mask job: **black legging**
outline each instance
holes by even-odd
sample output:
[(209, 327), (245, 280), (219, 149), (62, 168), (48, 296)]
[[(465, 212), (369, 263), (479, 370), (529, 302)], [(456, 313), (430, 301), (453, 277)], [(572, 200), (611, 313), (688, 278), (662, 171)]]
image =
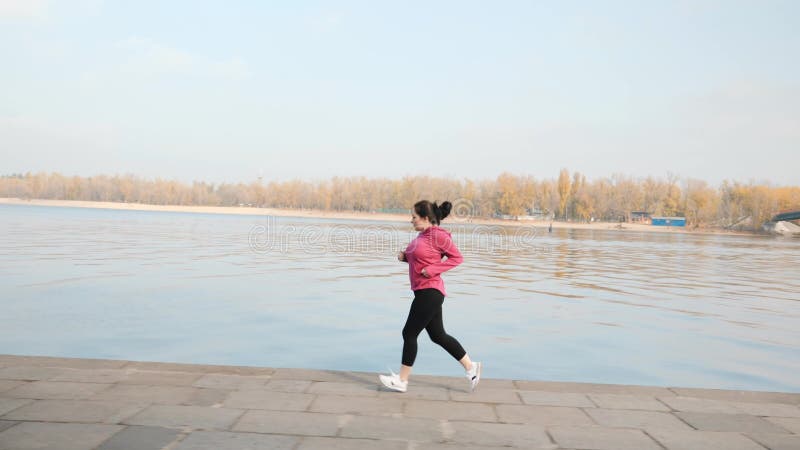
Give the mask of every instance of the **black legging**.
[(404, 343), (402, 357), (402, 364), (406, 366), (413, 366), (417, 352), (417, 338), (423, 329), (426, 329), (432, 341), (441, 346), (452, 356), (459, 361), (467, 354), (457, 340), (445, 332), (442, 317), (442, 307), (444, 300), (444, 296), (439, 290), (431, 288), (414, 291), (415, 296), (410, 308), (407, 320), (402, 332)]

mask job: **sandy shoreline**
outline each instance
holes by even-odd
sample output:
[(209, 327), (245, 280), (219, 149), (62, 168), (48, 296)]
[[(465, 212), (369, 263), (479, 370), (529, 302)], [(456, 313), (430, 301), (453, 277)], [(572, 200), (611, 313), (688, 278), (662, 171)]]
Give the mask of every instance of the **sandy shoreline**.
[[(20, 205), (62, 207), (142, 211), (196, 213), (288, 217), (385, 221), (392, 222), (410, 222), (410, 216), (406, 214), (366, 213), (314, 210), (238, 207), (191, 206), (171, 205), (155, 205), (132, 203), (77, 201), (35, 199), (0, 198), (0, 205)], [(560, 228), (575, 229), (629, 231), (639, 231), (669, 233), (745, 235), (751, 234), (712, 229), (690, 230), (672, 227), (659, 227), (643, 224), (599, 222), (589, 223), (560, 222), (556, 221), (551, 223), (554, 229)], [(548, 228), (550, 221), (518, 221), (482, 218), (472, 218), (468, 221), (454, 216), (445, 223), (467, 223), (485, 225), (494, 225), (536, 227)]]

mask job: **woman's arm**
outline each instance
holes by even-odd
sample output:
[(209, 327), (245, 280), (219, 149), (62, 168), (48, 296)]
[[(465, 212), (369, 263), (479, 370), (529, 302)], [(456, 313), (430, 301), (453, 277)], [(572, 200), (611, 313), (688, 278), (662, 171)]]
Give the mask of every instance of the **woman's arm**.
[(423, 275), (429, 277), (434, 277), (459, 265), (463, 262), (463, 257), (459, 250), (453, 242), (449, 235), (443, 233), (435, 237), (434, 242), (435, 247), (446, 259), (440, 262), (429, 265), (423, 269)]

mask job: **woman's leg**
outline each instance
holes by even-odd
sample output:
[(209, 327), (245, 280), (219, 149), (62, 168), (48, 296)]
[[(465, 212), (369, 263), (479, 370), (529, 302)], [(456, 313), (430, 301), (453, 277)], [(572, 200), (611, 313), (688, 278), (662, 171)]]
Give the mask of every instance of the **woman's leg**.
[(418, 347), (417, 344), (417, 337), (436, 314), (441, 312), (441, 304), (442, 300), (437, 299), (437, 294), (441, 298), (441, 293), (435, 289), (424, 289), (415, 292), (415, 297), (412, 303), (407, 320), (402, 332), (404, 342), (402, 356), (402, 364), (400, 374), (401, 380), (407, 381), (416, 357)]
[(459, 363), (463, 366), (465, 370), (469, 371), (472, 370), (472, 362), (468, 355), (466, 353), (463, 358), (459, 360)]
[(481, 365), (480, 361), (474, 364), (458, 341), (453, 337), (447, 334), (443, 325), (442, 312), (440, 306), (438, 314), (434, 316), (426, 328), (431, 339), (436, 343), (443, 347), (448, 353), (461, 363), (465, 370), (470, 384), (470, 391), (474, 390), (480, 379)]
[(426, 328), (431, 340), (445, 349), (451, 356), (462, 364), (466, 370), (470, 370), (472, 365), (470, 360), (466, 352), (456, 338), (446, 333), (443, 324), (442, 308), (440, 303), (437, 312), (431, 319)]

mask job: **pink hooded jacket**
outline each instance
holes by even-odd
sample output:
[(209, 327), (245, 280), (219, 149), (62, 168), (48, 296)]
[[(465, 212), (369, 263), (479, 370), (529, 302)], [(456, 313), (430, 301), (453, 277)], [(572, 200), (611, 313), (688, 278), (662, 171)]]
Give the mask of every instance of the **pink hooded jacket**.
[[(405, 258), (409, 265), (409, 274), (412, 291), (429, 288), (434, 288), (446, 295), (444, 283), (440, 275), (444, 272), (462, 263), (463, 258), (460, 252), (452, 240), (449, 232), (439, 227), (434, 225), (421, 232), (407, 247), (405, 251)], [(424, 268), (431, 278), (426, 278), (421, 272)], [(441, 260), (446, 256), (447, 260)]]

